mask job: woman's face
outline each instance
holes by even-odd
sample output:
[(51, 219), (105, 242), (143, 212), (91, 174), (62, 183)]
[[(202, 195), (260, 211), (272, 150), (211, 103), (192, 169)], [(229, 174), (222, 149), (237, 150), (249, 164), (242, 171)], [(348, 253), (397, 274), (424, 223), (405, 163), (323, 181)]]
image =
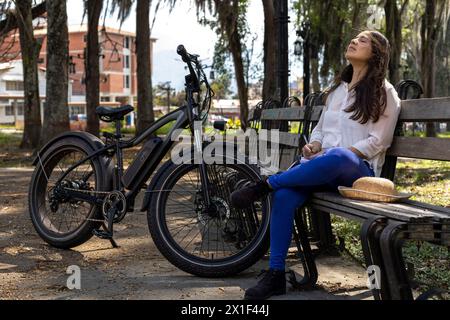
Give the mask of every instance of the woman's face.
[(372, 45), (367, 30), (359, 34), (355, 38), (351, 40), (349, 45), (347, 48), (345, 55), (346, 59), (352, 62), (358, 62), (367, 63), (372, 55)]

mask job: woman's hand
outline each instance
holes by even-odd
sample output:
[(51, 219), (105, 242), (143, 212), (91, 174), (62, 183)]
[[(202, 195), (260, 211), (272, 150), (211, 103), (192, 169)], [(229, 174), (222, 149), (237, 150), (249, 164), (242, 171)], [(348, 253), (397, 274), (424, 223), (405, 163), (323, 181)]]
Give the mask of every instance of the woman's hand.
[(314, 141), (310, 143), (305, 145), (302, 149), (302, 153), (305, 158), (308, 159), (318, 154), (322, 149), (322, 145), (321, 143), (317, 141)]

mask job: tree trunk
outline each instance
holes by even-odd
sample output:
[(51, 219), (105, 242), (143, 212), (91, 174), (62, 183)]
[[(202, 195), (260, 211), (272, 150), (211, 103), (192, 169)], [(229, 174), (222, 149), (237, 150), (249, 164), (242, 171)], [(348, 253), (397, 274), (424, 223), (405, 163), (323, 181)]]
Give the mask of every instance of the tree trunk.
[(66, 4), (66, 0), (53, 0), (47, 2), (48, 23), (47, 38), (47, 46), (46, 93), (46, 105), (44, 109), (44, 120), (43, 129), (41, 135), (41, 144), (61, 133), (69, 130), (68, 97), (68, 34)]
[(244, 63), (243, 63), (241, 39), (238, 26), (239, 8), (239, 1), (225, 2), (220, 2), (217, 0), (215, 2), (217, 12), (219, 16), (219, 20), (221, 23), (222, 29), (225, 33), (228, 44), (233, 60), (238, 93), (240, 104), (240, 114), (241, 128), (245, 131), (247, 127), (248, 115), (248, 84), (245, 80)]
[(404, 1), (400, 10), (398, 9), (396, 0), (386, 0), (384, 10), (385, 8), (386, 24), (386, 36), (390, 43), (391, 47), (389, 66), (389, 81), (395, 85), (400, 81), (400, 61), (402, 46), (402, 17), (404, 9), (407, 4), (408, 0)]
[[(435, 81), (436, 65), (435, 61), (436, 51), (436, 46), (441, 25), (442, 14), (443, 10), (437, 10), (437, 0), (426, 0), (425, 12), (422, 18), (421, 33), (421, 57), (422, 55), (421, 64), (421, 71), (424, 94), (424, 98), (432, 98), (435, 94)], [(426, 137), (436, 137), (436, 128), (435, 123), (426, 123)]]
[(137, 85), (138, 95), (136, 135), (140, 134), (154, 122), (151, 70), (150, 51), (150, 30), (149, 19), (151, 0), (138, 0), (136, 10), (136, 41), (137, 63)]
[(240, 114), (241, 128), (245, 131), (247, 127), (248, 113), (248, 85), (245, 81), (242, 54), (242, 49), (239, 35), (236, 28), (229, 36), (229, 40), (230, 50), (232, 54), (233, 59), (239, 99), (240, 101)]
[(26, 0), (17, 2), (17, 11), (16, 19), (19, 31), (23, 70), (24, 88), (24, 130), (20, 148), (34, 148), (38, 147), (41, 128), (42, 128), (40, 108), (39, 88), (37, 60), (38, 60), (41, 44), (34, 37), (32, 21), (32, 0)]
[(268, 99), (275, 99), (276, 97), (277, 84), (276, 69), (276, 43), (275, 30), (276, 32), (275, 21), (274, 0), (262, 0), (264, 12), (264, 70), (263, 89), (262, 96), (264, 101)]
[(87, 3), (88, 28), (87, 37), (87, 54), (85, 67), (86, 95), (86, 103), (87, 125), (86, 130), (91, 133), (97, 136), (99, 135), (99, 119), (95, 112), (96, 107), (99, 105), (100, 97), (100, 87), (99, 80), (100, 76), (99, 65), (99, 55), (100, 51), (98, 33), (98, 28), (99, 20), (103, 5), (103, 0), (88, 0)]
[(319, 69), (319, 54), (318, 50), (319, 50), (318, 46), (312, 41), (314, 43), (311, 43), (310, 48), (310, 70), (313, 92), (319, 92), (320, 90)]

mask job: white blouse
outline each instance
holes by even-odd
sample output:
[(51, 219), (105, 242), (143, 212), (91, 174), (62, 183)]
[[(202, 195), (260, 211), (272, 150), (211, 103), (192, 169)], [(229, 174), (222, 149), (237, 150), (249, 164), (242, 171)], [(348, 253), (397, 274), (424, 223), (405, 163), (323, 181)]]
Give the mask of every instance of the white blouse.
[(367, 123), (362, 124), (357, 121), (350, 119), (352, 112), (345, 112), (344, 109), (353, 104), (355, 97), (355, 90), (348, 91), (348, 83), (343, 81), (328, 97), (326, 103), (319, 120), (311, 133), (310, 142), (315, 141), (320, 142), (325, 150), (332, 147), (348, 147), (352, 146), (358, 150), (367, 157), (368, 161), (373, 169), (376, 177), (380, 177), (383, 164), (385, 160), (386, 151), (391, 145), (396, 125), (401, 108), (400, 100), (394, 87), (389, 81), (385, 80), (385, 86), (387, 98), (387, 104), (384, 114), (380, 116), (379, 120), (375, 123), (370, 118)]

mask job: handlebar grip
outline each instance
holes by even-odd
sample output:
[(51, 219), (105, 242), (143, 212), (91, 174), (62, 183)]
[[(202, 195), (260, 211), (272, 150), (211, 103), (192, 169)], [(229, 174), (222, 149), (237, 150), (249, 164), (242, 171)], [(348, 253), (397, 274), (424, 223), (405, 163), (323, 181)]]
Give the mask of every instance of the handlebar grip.
[(184, 46), (183, 45), (179, 45), (177, 48), (177, 53), (181, 56), (183, 61), (186, 62), (190, 61), (189, 60), (188, 54)]

